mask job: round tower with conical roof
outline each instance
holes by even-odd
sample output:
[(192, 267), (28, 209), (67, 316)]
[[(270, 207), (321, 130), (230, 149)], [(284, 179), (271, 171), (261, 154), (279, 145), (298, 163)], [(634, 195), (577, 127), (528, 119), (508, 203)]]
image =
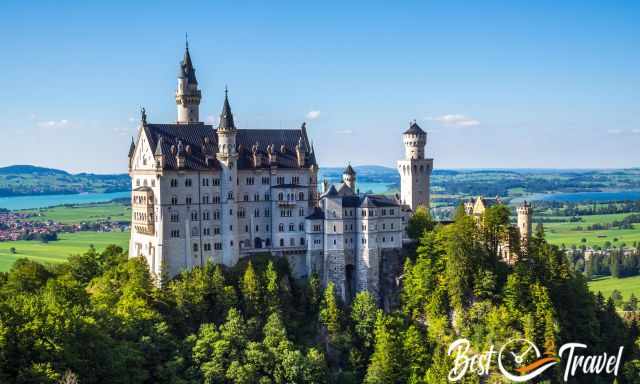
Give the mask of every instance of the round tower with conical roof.
[(237, 166), (238, 154), (236, 147), (236, 138), (237, 132), (228, 98), (228, 91), (225, 87), (225, 97), (219, 123), (217, 130), (218, 144), (218, 149), (217, 158), (219, 161), (221, 169), (220, 186), (220, 194), (221, 210), (220, 219), (222, 223), (221, 228), (223, 256), (223, 263), (228, 266), (233, 266), (239, 261), (239, 234), (238, 217), (236, 212), (237, 206), (236, 202), (238, 198), (238, 170)]
[(199, 90), (194, 68), (191, 59), (187, 40), (185, 50), (184, 57), (180, 64), (178, 75), (178, 84), (176, 92), (177, 115), (177, 122), (185, 124), (199, 122), (199, 107), (201, 99), (201, 91)]

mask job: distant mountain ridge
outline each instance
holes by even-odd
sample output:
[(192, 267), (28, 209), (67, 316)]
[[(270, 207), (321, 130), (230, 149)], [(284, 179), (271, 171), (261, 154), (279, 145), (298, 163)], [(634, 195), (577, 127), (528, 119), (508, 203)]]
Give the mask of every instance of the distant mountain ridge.
[(116, 192), (129, 190), (131, 185), (130, 179), (127, 174), (98, 174), (86, 173), (72, 174), (66, 171), (62, 170), (31, 165), (11, 165), (6, 167), (0, 167), (0, 197), (54, 194), (73, 194), (87, 192)]
[(65, 171), (57, 169), (52, 168), (48, 168), (31, 165), (12, 165), (5, 167), (0, 167), (0, 175), (13, 174), (26, 174), (49, 175), (54, 175), (58, 174), (69, 175), (69, 173)]

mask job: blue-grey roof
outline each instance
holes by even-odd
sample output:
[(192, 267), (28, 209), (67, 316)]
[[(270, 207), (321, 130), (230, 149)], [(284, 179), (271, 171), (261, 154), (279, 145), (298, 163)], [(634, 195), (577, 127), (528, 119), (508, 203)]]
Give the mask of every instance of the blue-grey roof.
[(426, 132), (420, 128), (418, 124), (414, 121), (415, 122), (412, 122), (408, 130), (405, 131), (404, 134), (426, 134)]
[(314, 207), (312, 213), (306, 217), (306, 219), (311, 220), (320, 220), (325, 218), (325, 215), (323, 211), (318, 207)]
[[(215, 158), (218, 148), (217, 131), (210, 125), (199, 123), (189, 123), (187, 124), (146, 124), (142, 126), (151, 148), (156, 148), (155, 152), (161, 151), (165, 156), (164, 165), (166, 169), (177, 169), (175, 158), (171, 151), (172, 146), (178, 147), (178, 142), (182, 141), (183, 147), (190, 146), (190, 153), (185, 153), (185, 169), (201, 170), (221, 168)], [(269, 168), (266, 149), (267, 145), (274, 144), (274, 150), (277, 157), (277, 167), (282, 168), (299, 168), (294, 148), (301, 139), (303, 144), (309, 149), (309, 140), (306, 134), (306, 130), (298, 129), (239, 129), (236, 133), (236, 143), (239, 156), (238, 163), (238, 169), (253, 169), (253, 165), (251, 147), (258, 142), (258, 152), (265, 158), (260, 168)], [(304, 167), (317, 166), (313, 156), (307, 152)], [(281, 145), (285, 145), (285, 153), (281, 152)], [(214, 160), (207, 163), (207, 158)], [(157, 145), (161, 141), (160, 149)]]
[(220, 115), (220, 119), (218, 129), (228, 130), (232, 129), (236, 129), (228, 98), (228, 93), (225, 88), (225, 97), (221, 114)]
[(185, 48), (185, 52), (183, 60), (181, 61), (178, 76), (178, 78), (187, 78), (188, 82), (193, 84), (197, 84), (197, 80), (195, 74), (195, 69), (192, 63), (189, 51), (188, 46)]

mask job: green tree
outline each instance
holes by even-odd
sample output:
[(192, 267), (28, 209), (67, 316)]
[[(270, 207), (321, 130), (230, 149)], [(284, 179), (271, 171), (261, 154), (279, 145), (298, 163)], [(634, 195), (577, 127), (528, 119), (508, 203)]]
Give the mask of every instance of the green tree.
[(43, 265), (29, 259), (22, 258), (15, 261), (8, 274), (7, 287), (16, 291), (35, 292), (46, 284), (47, 280), (53, 276)]
[(338, 336), (342, 329), (342, 311), (337, 297), (335, 293), (335, 285), (330, 281), (324, 291), (324, 300), (323, 300), (320, 312), (320, 316), (323, 323), (327, 329), (331, 339), (333, 339)]
[(247, 316), (252, 317), (259, 313), (262, 302), (262, 286), (260, 280), (253, 267), (251, 261), (249, 261), (246, 268), (243, 276), (241, 289), (245, 306), (245, 309)]
[(435, 223), (432, 219), (429, 211), (427, 207), (422, 205), (417, 207), (414, 214), (410, 218), (407, 224), (407, 234), (411, 239), (418, 240), (422, 235), (426, 231), (431, 231), (435, 227)]
[(265, 290), (265, 300), (269, 313), (277, 312), (280, 311), (280, 303), (279, 280), (278, 274), (275, 269), (272, 261), (269, 261), (265, 274), (266, 289)]
[(402, 344), (398, 335), (393, 328), (391, 319), (379, 312), (377, 316), (375, 327), (375, 347), (367, 372), (365, 379), (365, 383), (371, 384), (392, 383), (400, 383), (405, 381), (404, 372), (404, 367), (402, 359)]

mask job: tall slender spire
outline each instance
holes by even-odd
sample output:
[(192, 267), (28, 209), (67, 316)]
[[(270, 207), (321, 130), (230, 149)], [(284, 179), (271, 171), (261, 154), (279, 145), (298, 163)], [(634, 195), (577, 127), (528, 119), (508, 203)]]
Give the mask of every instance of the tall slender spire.
[(218, 129), (229, 130), (236, 129), (228, 98), (228, 89), (225, 85), (225, 97), (222, 111), (220, 117), (220, 121)]
[(195, 70), (190, 56), (188, 40), (186, 33), (185, 35), (185, 51), (183, 59), (180, 64), (179, 76), (177, 77), (188, 79), (188, 83), (197, 84), (197, 80), (195, 74)]

